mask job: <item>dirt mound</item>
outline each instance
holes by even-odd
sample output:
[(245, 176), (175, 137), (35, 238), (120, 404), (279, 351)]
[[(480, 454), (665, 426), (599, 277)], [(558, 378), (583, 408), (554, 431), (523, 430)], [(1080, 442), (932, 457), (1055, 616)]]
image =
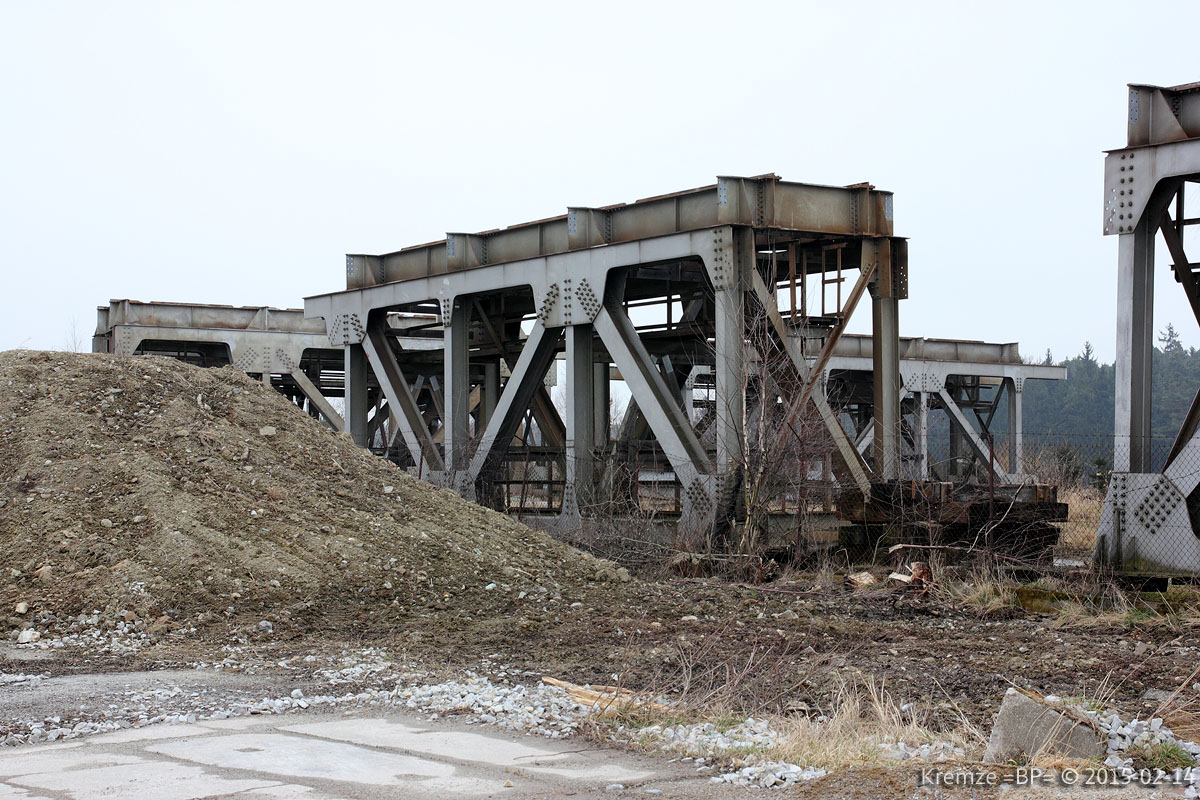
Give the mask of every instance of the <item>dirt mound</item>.
[(98, 610), (165, 630), (229, 619), (270, 618), (296, 628), (338, 625), (340, 620), (385, 622), (434, 616), (481, 619), (521, 613), (522, 605), (582, 602), (614, 609), (621, 606), (628, 576), (605, 563), (449, 492), (418, 481), (309, 418), (280, 395), (232, 368), (202, 370), (170, 359), (13, 351), (0, 354), (0, 613), (17, 627), (38, 615), (44, 623)]

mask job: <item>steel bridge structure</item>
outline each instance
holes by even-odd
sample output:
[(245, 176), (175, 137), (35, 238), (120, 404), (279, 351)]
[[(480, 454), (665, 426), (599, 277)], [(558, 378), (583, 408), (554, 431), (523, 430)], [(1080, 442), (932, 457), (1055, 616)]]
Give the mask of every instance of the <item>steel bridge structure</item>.
[[(347, 255), (345, 290), (306, 298), (305, 314), (325, 320), (331, 345), (344, 349), (346, 429), (361, 446), (400, 442), (392, 456), (415, 472), (481, 502), (522, 512), (529, 477), (560, 493), (555, 524), (573, 528), (593, 509), (612, 501), (613, 471), (636, 450), (634, 476), (656, 475), (675, 486), (679, 528), (711, 530), (734, 476), (748, 456), (747, 420), (770, 411), (774, 425), (807, 426), (829, 442), (829, 477), (867, 498), (874, 483), (930, 475), (928, 451), (921, 439), (930, 406), (947, 411), (957, 442), (1010, 479), (1021, 479), (1021, 394), (1026, 378), (1065, 378), (1063, 369), (1021, 364), (1015, 345), (905, 338), (898, 336), (899, 301), (907, 296), (907, 244), (893, 232), (893, 196), (868, 184), (832, 188), (764, 177), (719, 177), (715, 185), (602, 208), (572, 207), (562, 216), (475, 234), (451, 233), (443, 240), (382, 255)], [(985, 433), (1004, 390), (1009, 401), (1009, 452), (998, 460)], [(565, 360), (565, 413), (560, 415), (545, 383), (558, 358)], [(871, 308), (872, 336), (844, 335), (848, 319), (866, 297)], [(631, 396), (622, 421), (610, 420), (611, 380), (623, 380)], [(400, 331), (386, 321), (399, 313), (430, 319), (426, 326)], [(413, 387), (440, 378), (435, 410), (413, 392)], [(414, 336), (442, 338), (438, 350), (410, 346)], [(831, 406), (830, 392), (847, 393), (853, 401)], [(520, 482), (523, 501), (514, 505), (508, 487)]]
[[(703, 188), (602, 208), (569, 208), (565, 215), (478, 234), (450, 233), (444, 240), (383, 255), (348, 255), (345, 291), (306, 298), (305, 314), (325, 319), (331, 343), (344, 348), (346, 427), (357, 443), (368, 445), (368, 375), (373, 373), (418, 472), (475, 499), (494, 504), (494, 481), (519, 428), (536, 424), (543, 444), (561, 443), (565, 452), (562, 514), (569, 522), (591, 503), (604, 463), (598, 445), (607, 416), (610, 364), (620, 373), (681, 490), (680, 528), (710, 529), (724, 481), (743, 455), (747, 343), (772, 341), (787, 358), (773, 363), (775, 401), (793, 404), (799, 414), (810, 402), (833, 440), (846, 473), (866, 494), (873, 478), (896, 478), (900, 467), (899, 302), (907, 292), (907, 242), (893, 235), (891, 194), (865, 184), (841, 188), (794, 183), (769, 175), (751, 178), (725, 177)], [(869, 293), (873, 319), (874, 465), (866, 465), (827, 401), (818, 377), (857, 302)], [(443, 446), (436, 446), (409, 388), (405, 337), (389, 331), (385, 319), (390, 312), (437, 314), (442, 332)], [(705, 448), (691, 422), (680, 388), (697, 364), (711, 365), (715, 375), (714, 448)], [(544, 387), (544, 376), (561, 348), (566, 360), (566, 413), (560, 418)], [(805, 297), (808, 280), (821, 280), (823, 314), (778, 302), (782, 286), (790, 298)], [(659, 322), (634, 324), (650, 305), (666, 312)], [(470, 397), (476, 386), (485, 398), (471, 423)], [(839, 295), (831, 305), (824, 302), (829, 286)], [(858, 276), (845, 292), (846, 271)], [(501, 364), (511, 372), (501, 387)]]
[(1184, 240), (1200, 219), (1185, 214), (1184, 189), (1200, 181), (1200, 83), (1170, 87), (1129, 85), (1126, 147), (1107, 153), (1104, 165), (1104, 234), (1119, 237), (1114, 468), (1099, 527), (1097, 555), (1103, 561), (1125, 569), (1200, 573), (1200, 392), (1195, 398), (1165, 457), (1153, 451), (1151, 431), (1152, 363), (1155, 335), (1153, 316), (1156, 241), (1160, 236), (1170, 258), (1172, 274), (1200, 322), (1200, 262), (1190, 262)]
[(204, 367), (232, 365), (270, 384), (336, 430), (345, 430), (344, 420), (327, 398), (342, 395), (342, 352), (331, 346), (322, 321), (306, 319), (301, 310), (135, 301), (121, 298), (97, 309), (97, 326), (92, 343), (93, 352), (125, 355), (155, 354), (178, 358)]

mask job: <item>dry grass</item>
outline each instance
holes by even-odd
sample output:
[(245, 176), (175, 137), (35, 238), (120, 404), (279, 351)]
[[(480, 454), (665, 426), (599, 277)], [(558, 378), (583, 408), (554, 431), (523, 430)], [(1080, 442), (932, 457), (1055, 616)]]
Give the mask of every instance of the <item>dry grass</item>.
[(1068, 519), (1061, 527), (1061, 546), (1070, 550), (1089, 551), (1093, 549), (1098, 528), (1104, 500), (1104, 495), (1095, 488), (1083, 488), (1071, 486), (1059, 486), (1058, 495), (1059, 502), (1067, 503), (1069, 508)]
[(1105, 627), (1153, 627), (1182, 632), (1196, 627), (1197, 611), (1200, 607), (1200, 592), (1193, 587), (1176, 586), (1163, 593), (1142, 594), (1124, 589), (1116, 582), (1102, 575), (1092, 574), (1067, 580), (1047, 575), (1032, 583), (1018, 583), (1002, 571), (979, 566), (964, 575), (944, 569), (932, 592), (942, 603), (962, 605), (983, 616), (1015, 608), (1048, 616), (1051, 626), (1063, 629)]
[(1143, 595), (1127, 591), (1112, 581), (1100, 581), (1072, 597), (1056, 602), (1056, 617), (1053, 626), (1063, 628), (1106, 626), (1118, 627), (1163, 628), (1176, 632), (1183, 632), (1195, 627), (1196, 612), (1200, 604), (1200, 595), (1191, 587), (1171, 587), (1167, 592)]
[(1056, 617), (1052, 623), (1054, 627), (1067, 629), (1072, 628), (1100, 626), (1122, 626), (1137, 622), (1148, 621), (1149, 617), (1139, 606), (1135, 598), (1113, 582), (1094, 587), (1088, 594), (1081, 593), (1058, 602)]
[(1016, 589), (1016, 584), (996, 570), (983, 567), (977, 567), (960, 579), (950, 579), (946, 571), (939, 571), (943, 578), (934, 584), (934, 594), (944, 602), (961, 604), (984, 615), (1019, 605)]
[[(956, 712), (956, 723), (952, 728), (934, 727), (931, 722), (932, 702), (904, 709), (881, 682), (868, 677), (865, 681), (844, 683), (831, 697), (826, 708), (814, 710), (805, 715), (783, 714), (754, 714), (755, 719), (765, 719), (779, 735), (776, 745), (729, 750), (719, 755), (734, 765), (759, 761), (785, 761), (804, 766), (822, 767), (830, 771), (862, 766), (894, 766), (896, 762), (888, 756), (887, 746), (902, 742), (909, 746), (940, 742), (963, 748), (970, 755), (975, 754), (986, 741), (986, 735), (960, 712)], [(665, 710), (644, 705), (625, 707), (606, 717), (593, 717), (593, 735), (606, 740), (615, 728), (624, 728), (621, 736), (632, 735), (631, 743), (646, 750), (659, 750), (662, 741), (652, 736), (639, 736), (636, 731), (652, 726), (686, 725), (709, 722), (726, 731), (745, 720), (745, 715), (731, 713), (722, 705), (703, 710), (694, 709)], [(679, 755), (698, 755), (677, 749)]]
[[(732, 729), (750, 717), (766, 721), (779, 735), (774, 746), (737, 749), (720, 754), (729, 763), (780, 760), (834, 770), (854, 766), (895, 765), (881, 745), (893, 745), (901, 741), (910, 746), (940, 742), (977, 752), (987, 739), (948, 695), (905, 703), (893, 695), (884, 682), (870, 676), (827, 684), (816, 698), (795, 675), (794, 664), (803, 660), (806, 675), (838, 676), (835, 654), (814, 654), (789, 641), (748, 642), (745, 650), (731, 656), (716, 649), (714, 643), (737, 630), (730, 628), (725, 633), (678, 641), (657, 676), (635, 689), (637, 697), (653, 697), (665, 704), (632, 703), (589, 718), (590, 736), (603, 742), (616, 737), (632, 746), (657, 751), (664, 743), (654, 735), (642, 736), (637, 732), (648, 727), (711, 723), (721, 730)], [(644, 644), (631, 638), (627, 646), (633, 651)]]
[(902, 711), (900, 705), (883, 684), (869, 678), (865, 682), (844, 684), (833, 697), (822, 722), (813, 717), (785, 717), (772, 720), (772, 724), (781, 732), (780, 742), (770, 755), (796, 764), (818, 766), (833, 770), (856, 766), (888, 763), (880, 746), (902, 741), (909, 745), (939, 742), (947, 742), (971, 751), (986, 742), (986, 736), (962, 714), (958, 714), (958, 724), (952, 729), (933, 729), (928, 714), (931, 704)]
[(1160, 716), (1177, 737), (1186, 741), (1200, 741), (1200, 692), (1195, 688), (1197, 679), (1200, 678), (1200, 667), (1198, 667), (1184, 679), (1179, 686), (1155, 711), (1152, 716)]

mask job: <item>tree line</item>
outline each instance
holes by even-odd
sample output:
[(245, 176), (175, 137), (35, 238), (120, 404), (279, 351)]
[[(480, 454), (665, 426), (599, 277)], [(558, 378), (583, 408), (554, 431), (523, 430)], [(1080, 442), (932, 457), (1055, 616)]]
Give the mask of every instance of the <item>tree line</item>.
[[(1056, 362), (1048, 349), (1042, 363), (1067, 367), (1069, 377), (1064, 381), (1028, 381), (1024, 388), (1024, 430), (1030, 433), (1111, 437), (1114, 431), (1115, 366), (1097, 362), (1091, 343), (1086, 343), (1081, 353), (1071, 358)], [(1173, 325), (1168, 324), (1158, 337), (1158, 346), (1154, 347), (1152, 365), (1152, 436), (1172, 440), (1179, 429), (1200, 383), (1200, 350), (1183, 346)]]
[[(1045, 445), (1055, 448), (1061, 460), (1078, 464), (1085, 473), (1104, 472), (1106, 464), (1111, 465), (1115, 414), (1115, 366), (1097, 362), (1092, 344), (1087, 343), (1077, 356), (1056, 362), (1049, 350), (1041, 363), (1066, 367), (1069, 375), (1065, 381), (1028, 381), (1025, 385), (1023, 424), (1027, 445), (1037, 445), (1039, 435)], [(1159, 334), (1152, 361), (1152, 468), (1160, 469), (1200, 385), (1200, 350), (1183, 346), (1173, 325), (1169, 325)]]

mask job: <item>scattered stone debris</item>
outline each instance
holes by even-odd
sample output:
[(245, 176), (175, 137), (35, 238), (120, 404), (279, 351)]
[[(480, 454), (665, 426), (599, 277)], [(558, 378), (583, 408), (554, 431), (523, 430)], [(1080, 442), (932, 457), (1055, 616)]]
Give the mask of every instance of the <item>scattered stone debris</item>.
[(769, 762), (747, 766), (732, 772), (722, 774), (711, 779), (713, 783), (728, 783), (742, 786), (766, 788), (785, 788), (799, 782), (816, 779), (827, 774), (825, 769), (812, 767), (803, 767), (785, 762)]
[(711, 722), (702, 722), (693, 724), (655, 725), (632, 729), (622, 727), (618, 729), (618, 735), (625, 736), (643, 745), (654, 745), (661, 751), (698, 759), (700, 763), (733, 751), (747, 751), (773, 747), (779, 743), (779, 734), (764, 720), (751, 717), (732, 727), (722, 728)]
[[(59, 715), (6, 725), (0, 732), (0, 743), (9, 746), (73, 739), (114, 730), (162, 724), (172, 725), (267, 714), (281, 714), (313, 708), (337, 708), (342, 710), (392, 708), (415, 711), (435, 720), (449, 715), (468, 724), (491, 724), (510, 731), (551, 738), (564, 738), (577, 732), (590, 710), (571, 699), (563, 689), (540, 684), (530, 686), (497, 684), (481, 676), (468, 674), (465, 680), (430, 684), (411, 679), (416, 675), (386, 659), (384, 653), (370, 648), (341, 657), (341, 663), (312, 668), (320, 661), (315, 657), (295, 663), (296, 680), (306, 682), (310, 690), (295, 688), (275, 696), (244, 698), (234, 689), (204, 697), (175, 685), (127, 691), (90, 713), (69, 718)], [(0, 685), (37, 685), (50, 676), (0, 673)], [(221, 662), (222, 670), (256, 672), (253, 664), (242, 663), (231, 657)], [(213, 664), (197, 664), (196, 669), (215, 668)]]
[(1015, 758), (1027, 758), (1045, 754), (1099, 760), (1110, 769), (1128, 774), (1138, 767), (1137, 760), (1146, 760), (1156, 749), (1171, 748), (1181, 759), (1178, 783), (1185, 784), (1185, 797), (1200, 797), (1200, 744), (1179, 739), (1160, 717), (1125, 722), (1117, 711), (1103, 711), (1077, 700), (1064, 699), (1054, 695), (1041, 696), (1011, 688), (1005, 695), (983, 758), (984, 762), (996, 763)]
[(469, 675), (467, 681), (395, 688), (393, 696), (397, 703), (407, 708), (428, 714), (434, 719), (444, 714), (452, 714), (468, 723), (493, 724), (504, 729), (555, 738), (564, 738), (576, 732), (588, 711), (586, 707), (572, 700), (565, 690), (543, 684), (530, 687), (520, 685), (508, 686), (498, 685), (481, 676)]
[(1200, 744), (1178, 739), (1170, 728), (1166, 726), (1161, 718), (1155, 717), (1145, 721), (1134, 718), (1128, 722), (1123, 722), (1119, 714), (1115, 712), (1104, 715), (1094, 711), (1084, 711), (1096, 719), (1100, 731), (1107, 736), (1107, 763), (1111, 766), (1128, 766), (1132, 764), (1132, 759), (1126, 756), (1160, 745), (1173, 744), (1196, 760), (1200, 758)]
[(949, 761), (959, 761), (965, 759), (966, 753), (964, 748), (948, 742), (934, 742), (917, 745), (910, 745), (903, 741), (892, 743), (879, 744), (881, 754), (885, 759), (898, 762), (912, 760), (928, 761), (937, 763)]

